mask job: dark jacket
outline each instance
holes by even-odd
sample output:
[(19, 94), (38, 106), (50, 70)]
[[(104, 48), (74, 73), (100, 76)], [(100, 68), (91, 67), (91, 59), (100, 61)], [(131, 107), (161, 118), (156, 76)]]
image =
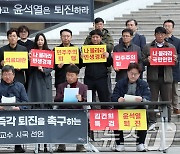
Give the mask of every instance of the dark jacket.
[[(107, 62), (99, 63), (83, 63), (83, 66), (87, 67), (85, 69), (85, 78), (89, 78), (93, 80), (99, 79), (102, 78), (107, 77), (108, 70), (108, 66), (109, 68), (112, 64), (112, 62), (111, 51), (107, 49), (108, 54), (109, 52), (109, 57), (107, 58)], [(104, 44), (101, 41), (100, 45)], [(92, 43), (88, 44), (91, 45), (92, 45)]]
[[(114, 41), (112, 37), (107, 29), (103, 28), (102, 33), (103, 35), (102, 39), (102, 43), (107, 45), (107, 50), (112, 51), (114, 46)], [(91, 37), (92, 36), (88, 35), (85, 40), (84, 44), (87, 45), (91, 43)]]
[[(15, 48), (11, 48), (9, 44), (7, 45), (6, 45), (1, 48), (0, 49), (0, 63), (3, 59), (4, 61), (4, 52), (7, 51), (13, 51), (11, 52), (19, 51), (23, 51), (27, 52), (27, 48), (18, 44), (17, 45)], [(15, 79), (13, 80), (20, 82), (24, 85), (25, 85), (25, 70), (22, 69), (20, 70), (15, 69)], [(0, 67), (1, 68), (2, 68), (1, 64)]]
[[(120, 80), (116, 83), (116, 84), (113, 92), (111, 100), (113, 101), (111, 102), (118, 102), (118, 100), (120, 97), (124, 97), (125, 94), (127, 94), (128, 88), (128, 78), (124, 78)], [(140, 96), (145, 100), (149, 100), (149, 101), (151, 100), (151, 96), (150, 89), (147, 82), (141, 79), (139, 79), (135, 82), (137, 83), (136, 92), (136, 96)]]
[[(142, 51), (143, 48), (146, 44), (146, 39), (144, 35), (141, 35), (137, 33), (136, 32), (132, 40), (133, 43), (141, 48)], [(120, 38), (119, 41), (120, 44), (122, 42), (122, 38)]]
[(34, 42), (28, 39), (26, 42), (24, 42), (20, 40), (18, 40), (17, 44), (18, 42), (18, 44), (26, 47), (28, 52), (34, 47)]
[[(142, 59), (145, 66), (146, 64), (147, 68), (147, 81), (158, 81), (159, 75), (158, 77), (159, 69), (158, 71), (159, 67), (160, 66), (150, 66), (149, 59), (148, 61), (148, 56), (150, 56), (150, 48), (155, 48), (157, 47), (155, 41), (154, 39), (154, 41), (146, 45), (143, 49), (142, 54)], [(173, 78), (172, 67), (174, 66), (164, 66), (164, 76), (162, 76), (164, 80), (164, 82), (171, 83), (173, 82)], [(167, 42), (164, 42), (164, 44), (163, 48), (176, 48), (173, 45)], [(177, 54), (176, 50), (175, 49), (175, 54)]]
[(165, 40), (175, 46), (178, 56), (178, 62), (173, 68), (173, 81), (180, 82), (180, 38), (179, 40), (176, 36), (175, 38), (173, 35), (169, 38)]
[[(7, 97), (11, 97), (15, 96), (16, 97), (16, 101), (19, 102), (28, 102), (28, 97), (25, 90), (24, 85), (19, 82), (14, 82), (10, 84), (5, 83), (3, 80), (2, 80), (0, 84), (0, 102), (2, 97), (3, 96)], [(24, 107), (20, 107), (21, 109), (26, 108), (25, 105)]]
[[(121, 42), (121, 43), (115, 46), (113, 52), (129, 52), (136, 51), (138, 56), (138, 62), (142, 67), (142, 60), (141, 51), (140, 47), (131, 42), (129, 46), (127, 47), (125, 46), (123, 42)], [(124, 70), (118, 70), (120, 71), (116, 72), (116, 82), (121, 79), (127, 76), (127, 69), (122, 69)]]
[[(62, 68), (59, 68), (57, 64), (54, 65), (55, 73), (55, 87), (59, 86), (57, 85), (60, 84), (66, 81), (66, 68), (70, 65), (68, 64), (64, 64)], [(76, 67), (77, 65), (80, 69), (82, 66), (82, 61), (80, 57), (79, 60), (79, 64), (76, 64)], [(64, 47), (63, 44), (58, 45), (60, 46), (56, 46), (59, 47)], [(75, 46), (72, 44), (70, 44), (70, 46)], [(53, 50), (55, 51), (55, 47)]]
[[(63, 102), (64, 96), (64, 90), (67, 86), (69, 84), (66, 82), (59, 84), (56, 89), (56, 95), (54, 101), (57, 102)], [(79, 82), (77, 82), (76, 87), (77, 88), (79, 88), (79, 93), (82, 97), (84, 103), (85, 102), (87, 101), (87, 92), (88, 88), (87, 85), (83, 84)], [(78, 106), (73, 106), (75, 107), (71, 107), (74, 108), (78, 108)], [(64, 108), (63, 106), (62, 108)], [(81, 106), (80, 108), (82, 108)]]

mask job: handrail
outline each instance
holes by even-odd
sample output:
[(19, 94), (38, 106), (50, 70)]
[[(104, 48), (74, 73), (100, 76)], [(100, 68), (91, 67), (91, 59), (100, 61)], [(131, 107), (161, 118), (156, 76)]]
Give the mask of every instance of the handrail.
[(172, 102), (170, 101), (158, 101), (160, 102), (154, 101), (149, 101), (151, 102), (147, 101), (149, 102), (120, 102), (122, 103), (116, 102), (80, 102), (76, 103), (68, 102), (25, 102), (9, 103), (1, 103), (0, 106), (23, 106), (40, 105), (52, 105), (65, 106), (74, 105), (72, 106), (77, 106), (92, 105), (92, 106), (95, 105), (100, 105), (107, 106), (111, 105), (126, 106), (136, 106), (153, 105), (168, 105)]

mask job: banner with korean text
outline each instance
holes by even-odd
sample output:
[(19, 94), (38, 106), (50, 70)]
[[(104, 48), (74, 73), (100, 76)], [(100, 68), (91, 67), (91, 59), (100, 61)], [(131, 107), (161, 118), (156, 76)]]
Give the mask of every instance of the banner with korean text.
[(54, 51), (47, 50), (43, 50), (33, 49), (31, 51), (30, 66), (41, 66), (45, 68), (53, 68), (54, 66)]
[(175, 65), (174, 57), (173, 57), (175, 54), (175, 48), (150, 48), (150, 54), (151, 58), (150, 65)]
[(65, 1), (59, 0), (49, 0), (51, 1), (43, 0), (0, 0), (0, 16), (1, 22), (58, 22), (56, 23), (63, 22), (93, 22), (94, 18), (94, 1), (92, 0), (63, 0)]
[(59, 63), (68, 64), (72, 63), (75, 64), (79, 64), (79, 51), (78, 47), (55, 47), (55, 64), (61, 64)]
[(28, 52), (20, 51), (14, 51), (16, 52), (9, 51), (5, 51), (4, 54), (4, 65), (12, 65), (14, 68), (19, 69), (28, 69)]
[(131, 109), (124, 110), (124, 109), (119, 110), (113, 109), (115, 110), (90, 110), (90, 129), (93, 130), (131, 130), (135, 128), (135, 130), (147, 130), (146, 109), (135, 109), (131, 110)]
[(83, 45), (82, 47), (83, 59), (83, 63), (95, 63), (106, 62), (107, 60), (107, 59), (103, 54), (105, 51), (106, 53), (106, 45)]
[(137, 52), (113, 52), (113, 65), (114, 69), (127, 69), (130, 62), (131, 63), (135, 63), (136, 62), (137, 64), (138, 60)]
[(9, 111), (5, 111), (1, 112), (0, 119), (0, 144), (16, 144), (39, 143), (65, 143), (86, 144), (87, 142), (87, 135), (88, 129), (87, 124), (88, 126), (87, 114), (85, 110), (80, 110), (70, 109), (66, 110), (31, 110)]

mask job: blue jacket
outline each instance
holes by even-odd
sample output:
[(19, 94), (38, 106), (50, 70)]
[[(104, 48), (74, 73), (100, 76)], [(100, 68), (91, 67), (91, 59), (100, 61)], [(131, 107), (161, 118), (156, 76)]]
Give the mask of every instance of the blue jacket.
[(179, 67), (180, 63), (180, 38), (179, 40), (176, 36), (175, 38), (173, 35), (169, 38), (165, 40), (175, 46), (178, 56), (178, 63), (172, 68), (173, 70), (173, 81), (175, 81), (180, 82), (180, 65)]
[[(143, 48), (146, 44), (146, 39), (144, 35), (141, 35), (137, 33), (136, 32), (132, 40), (133, 43), (141, 48), (142, 51)], [(120, 44), (122, 42), (122, 38), (120, 38), (119, 41)]]
[[(24, 85), (19, 82), (14, 82), (10, 84), (5, 83), (3, 80), (2, 80), (0, 84), (0, 102), (2, 97), (3, 96), (7, 97), (11, 97), (15, 96), (16, 98), (16, 102), (28, 102), (28, 97), (25, 90)], [(21, 110), (22, 109), (24, 109), (27, 107), (23, 106), (21, 107), (20, 105)]]
[[(128, 78), (124, 78), (120, 80), (116, 83), (116, 84), (113, 92), (111, 100), (113, 101), (111, 102), (118, 102), (118, 100), (120, 97), (124, 97), (125, 94), (127, 94), (128, 88)], [(135, 82), (137, 83), (136, 92), (136, 96), (141, 96), (142, 98), (150, 101), (151, 99), (151, 94), (150, 89), (147, 82), (141, 79), (139, 79)]]

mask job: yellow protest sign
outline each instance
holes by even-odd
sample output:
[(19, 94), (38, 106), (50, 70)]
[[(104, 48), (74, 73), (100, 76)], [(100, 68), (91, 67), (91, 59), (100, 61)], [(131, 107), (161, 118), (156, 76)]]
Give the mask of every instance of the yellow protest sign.
[(106, 62), (107, 60), (107, 59), (103, 54), (105, 51), (106, 53), (106, 45), (83, 45), (82, 47), (83, 59), (83, 63), (95, 63)]
[(77, 64), (79, 63), (79, 51), (78, 47), (55, 47), (55, 64), (59, 64), (61, 63), (68, 64), (72, 63)]
[(127, 110), (125, 109), (121, 109), (123, 110), (118, 110), (119, 124), (119, 129), (122, 130), (132, 130), (134, 128), (136, 130), (147, 130), (147, 126), (146, 111), (145, 109), (131, 109)]
[(9, 51), (5, 51), (4, 54), (4, 65), (12, 65), (14, 68), (19, 69), (28, 69), (28, 52), (20, 51), (14, 51), (16, 52)]

